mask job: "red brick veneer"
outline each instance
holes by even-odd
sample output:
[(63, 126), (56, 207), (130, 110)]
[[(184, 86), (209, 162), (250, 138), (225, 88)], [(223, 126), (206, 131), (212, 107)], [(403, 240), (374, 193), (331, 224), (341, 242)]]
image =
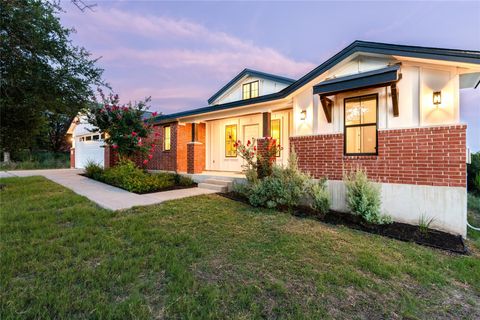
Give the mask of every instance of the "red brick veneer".
[[(206, 149), (205, 145), (206, 141), (206, 127), (205, 123), (197, 124), (197, 135), (196, 142), (187, 142), (187, 173), (200, 173), (205, 170), (206, 160)], [(190, 128), (191, 131), (191, 125)]]
[(70, 168), (75, 168), (75, 148), (70, 148)]
[(466, 187), (466, 125), (447, 126), (409, 129), (378, 130), (378, 156), (343, 156), (343, 134), (332, 134), (309, 136), (291, 137), (290, 142), (297, 154), (300, 169), (310, 173), (316, 178), (325, 177), (332, 180), (341, 180), (344, 172), (359, 167), (363, 168), (371, 179), (379, 182), (424, 185)]

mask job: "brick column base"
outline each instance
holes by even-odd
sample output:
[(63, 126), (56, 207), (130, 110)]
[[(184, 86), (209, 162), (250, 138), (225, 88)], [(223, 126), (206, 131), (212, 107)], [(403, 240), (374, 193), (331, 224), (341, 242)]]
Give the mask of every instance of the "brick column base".
[(187, 144), (187, 173), (191, 173), (191, 174), (204, 172), (205, 168), (205, 145), (200, 142), (191, 142)]
[[(268, 150), (276, 145), (276, 139), (258, 138), (257, 141), (257, 155), (261, 156), (262, 157), (267, 157), (268, 155)], [(259, 178), (262, 178), (271, 174), (273, 164), (275, 164), (276, 160), (276, 156), (275, 154), (269, 158), (268, 161), (270, 164), (268, 168), (263, 168), (263, 163), (261, 162), (258, 163), (257, 172)]]
[(107, 168), (115, 166), (115, 165), (118, 161), (118, 155), (111, 147), (106, 145), (104, 148), (104, 168)]
[(75, 148), (70, 148), (70, 168), (75, 168)]

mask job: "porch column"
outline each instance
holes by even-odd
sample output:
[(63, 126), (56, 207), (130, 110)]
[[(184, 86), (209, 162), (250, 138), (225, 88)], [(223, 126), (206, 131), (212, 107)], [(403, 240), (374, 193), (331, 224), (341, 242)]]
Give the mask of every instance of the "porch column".
[(192, 130), (191, 132), (192, 136), (191, 141), (187, 145), (187, 173), (195, 174), (196, 173), (200, 173), (205, 170), (206, 156), (206, 148), (205, 144), (206, 140), (206, 123), (197, 123), (192, 125)]
[(263, 122), (263, 137), (267, 137), (271, 135), (271, 113), (269, 112), (265, 112), (262, 114)]

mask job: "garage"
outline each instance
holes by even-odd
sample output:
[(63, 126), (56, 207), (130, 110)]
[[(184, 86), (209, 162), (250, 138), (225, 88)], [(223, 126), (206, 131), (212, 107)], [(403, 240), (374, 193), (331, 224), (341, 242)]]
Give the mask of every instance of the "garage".
[(92, 132), (94, 128), (93, 126), (89, 124), (86, 117), (79, 115), (74, 120), (68, 131), (72, 138), (71, 166), (77, 168), (83, 168), (90, 162), (94, 162), (102, 166), (104, 165), (104, 154), (105, 150), (104, 145), (104, 134), (97, 132)]

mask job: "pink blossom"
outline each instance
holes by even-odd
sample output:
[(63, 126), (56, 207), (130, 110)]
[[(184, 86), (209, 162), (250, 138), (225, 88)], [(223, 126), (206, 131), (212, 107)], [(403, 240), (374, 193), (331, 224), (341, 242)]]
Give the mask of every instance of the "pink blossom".
[(153, 158), (153, 155), (152, 154), (148, 154), (148, 158), (151, 159)]
[(255, 152), (257, 149), (257, 147), (255, 145), (253, 149)]
[(144, 166), (145, 165), (149, 162), (146, 158), (144, 161), (143, 161)]
[(152, 115), (154, 117), (156, 117), (158, 114), (158, 112), (153, 112)]
[(132, 132), (131, 134), (133, 138), (134, 137), (137, 136), (137, 133), (133, 131)]
[(156, 146), (155, 145), (153, 142), (151, 145), (152, 149)]
[(161, 134), (159, 132), (155, 132), (155, 136), (157, 137)]
[(113, 149), (117, 149), (118, 147), (119, 146), (115, 144), (113, 145), (112, 146)]
[(249, 139), (247, 142), (247, 146), (250, 146), (251, 142)]

